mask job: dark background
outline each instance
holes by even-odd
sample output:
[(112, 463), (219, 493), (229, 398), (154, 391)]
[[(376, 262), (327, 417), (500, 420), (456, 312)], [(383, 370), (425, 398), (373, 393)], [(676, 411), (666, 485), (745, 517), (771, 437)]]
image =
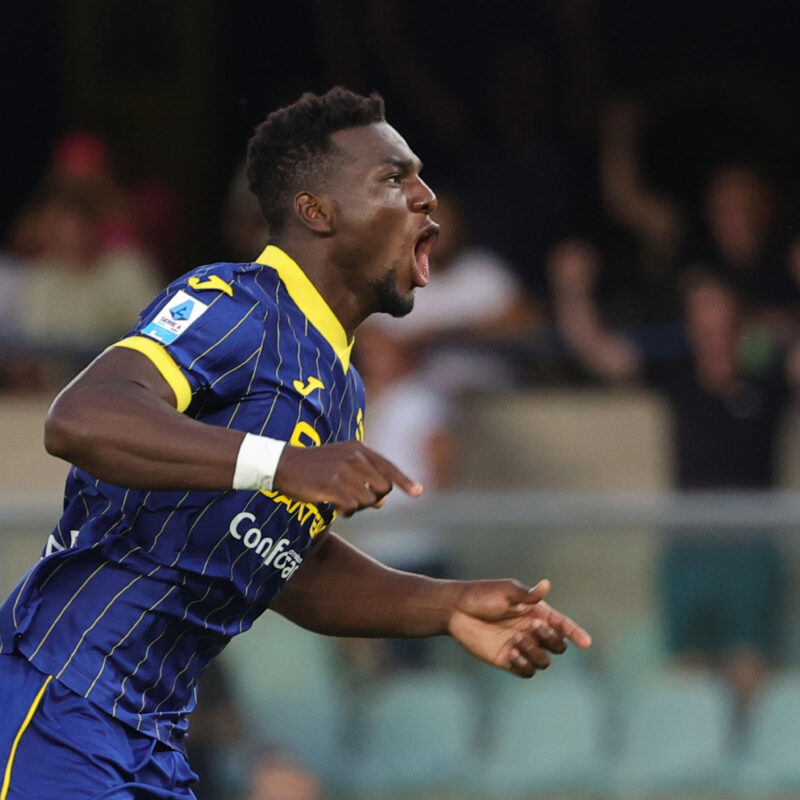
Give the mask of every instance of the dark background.
[(5, 232), (42, 177), (57, 137), (76, 126), (89, 126), (103, 133), (111, 143), (120, 179), (130, 182), (156, 176), (178, 192), (187, 218), (180, 263), (166, 269), (177, 274), (197, 262), (224, 256), (218, 232), (219, 209), (232, 171), (242, 156), (252, 128), (268, 111), (308, 90), (321, 91), (340, 81), (358, 90), (376, 89), (386, 97), (389, 118), (426, 162), (427, 174), (467, 188), (476, 161), (501, 143), (505, 124), (496, 112), (498, 64), (517, 51), (533, 70), (520, 76), (517, 97), (520, 109), (534, 109), (537, 128), (547, 140), (569, 150), (581, 196), (571, 217), (576, 230), (599, 224), (595, 163), (598, 111), (607, 98), (632, 93), (650, 109), (644, 150), (650, 182), (688, 205), (696, 202), (698, 188), (712, 164), (730, 157), (757, 160), (778, 183), (791, 208), (797, 208), (799, 111), (797, 99), (799, 5), (788, 2), (631, 3), (619, 0), (551, 2), (486, 2), (327, 0), (276, 3), (239, 0), (68, 0), (4, 4), (0, 17), (0, 72), (3, 89), (1, 235)]

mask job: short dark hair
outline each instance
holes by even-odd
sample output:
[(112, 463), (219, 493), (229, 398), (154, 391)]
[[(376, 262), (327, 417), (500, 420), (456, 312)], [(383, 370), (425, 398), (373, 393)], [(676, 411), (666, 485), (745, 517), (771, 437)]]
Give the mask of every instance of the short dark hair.
[(336, 131), (385, 121), (385, 110), (383, 98), (375, 92), (368, 96), (360, 95), (338, 85), (323, 95), (306, 92), (295, 103), (272, 112), (257, 128), (249, 142), (246, 163), (246, 173), (250, 189), (255, 194), (269, 229), (270, 239), (280, 234), (284, 229), (292, 198), (304, 188), (318, 187), (330, 174), (335, 149), (329, 136)]

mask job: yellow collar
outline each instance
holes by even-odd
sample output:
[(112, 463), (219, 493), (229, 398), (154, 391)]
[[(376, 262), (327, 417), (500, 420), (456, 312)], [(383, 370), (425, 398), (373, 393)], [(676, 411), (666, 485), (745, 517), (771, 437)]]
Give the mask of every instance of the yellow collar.
[(345, 373), (349, 370), (351, 353), (354, 340), (348, 342), (346, 333), (337, 317), (299, 265), (283, 250), (273, 245), (268, 245), (255, 262), (270, 267), (276, 271), (292, 299), (304, 315), (329, 343), (341, 362)]

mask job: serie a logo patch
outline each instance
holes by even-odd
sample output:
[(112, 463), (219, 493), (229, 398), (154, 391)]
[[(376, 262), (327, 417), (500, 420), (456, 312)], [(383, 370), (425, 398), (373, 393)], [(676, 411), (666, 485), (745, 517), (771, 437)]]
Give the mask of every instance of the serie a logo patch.
[(203, 303), (180, 290), (158, 311), (150, 322), (142, 329), (141, 333), (164, 344), (170, 344), (176, 339), (207, 310), (208, 305)]

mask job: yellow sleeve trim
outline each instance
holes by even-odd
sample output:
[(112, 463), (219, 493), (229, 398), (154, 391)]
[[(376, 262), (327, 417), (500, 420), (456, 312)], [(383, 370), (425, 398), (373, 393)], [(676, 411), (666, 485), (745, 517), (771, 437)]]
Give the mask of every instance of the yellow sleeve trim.
[(189, 382), (178, 365), (161, 344), (149, 338), (142, 336), (133, 336), (116, 343), (112, 347), (125, 347), (139, 352), (146, 356), (153, 364), (172, 389), (176, 399), (176, 407), (179, 412), (185, 411), (190, 404), (192, 392)]
[(53, 676), (47, 676), (47, 677), (32, 703), (13, 741), (11, 749), (4, 774), (3, 784), (0, 788), (0, 800), (6, 800), (9, 790), (13, 763), (20, 740), (23, 734), (29, 725), (46, 689)]

